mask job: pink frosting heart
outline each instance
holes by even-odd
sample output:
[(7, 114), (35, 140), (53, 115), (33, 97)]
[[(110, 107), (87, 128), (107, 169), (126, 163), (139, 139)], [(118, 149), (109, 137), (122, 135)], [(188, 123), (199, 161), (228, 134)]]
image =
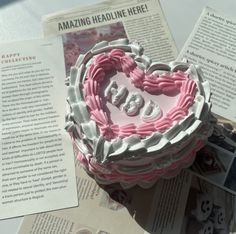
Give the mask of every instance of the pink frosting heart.
[[(126, 54), (121, 49), (113, 49), (111, 51), (94, 56), (94, 61), (87, 69), (86, 77), (83, 90), (85, 98), (85, 101), (90, 110), (91, 117), (96, 123), (99, 128), (102, 135), (109, 140), (118, 137), (123, 138), (135, 134), (143, 136), (149, 135), (153, 132), (159, 131), (162, 132), (171, 126), (175, 120), (179, 120), (188, 114), (188, 109), (193, 103), (196, 92), (196, 83), (192, 80), (188, 78), (188, 74), (182, 71), (170, 72), (160, 75), (147, 74), (141, 69), (137, 65), (134, 59)], [(108, 73), (113, 71), (120, 71), (126, 74), (127, 78), (130, 78), (132, 84), (141, 90), (144, 90), (153, 95), (168, 94), (179, 92), (180, 95), (176, 105), (163, 116), (161, 118), (148, 123), (144, 122), (138, 125), (132, 124), (119, 125), (112, 122), (111, 118), (109, 118), (104, 110), (104, 104), (107, 100), (102, 99), (99, 94), (104, 81)]]

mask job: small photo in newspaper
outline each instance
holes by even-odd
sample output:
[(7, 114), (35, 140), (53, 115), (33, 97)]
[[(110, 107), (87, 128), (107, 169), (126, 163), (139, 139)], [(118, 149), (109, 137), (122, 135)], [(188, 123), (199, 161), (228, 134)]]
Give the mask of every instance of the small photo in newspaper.
[(228, 191), (236, 195), (236, 124), (233, 122), (219, 116), (217, 116), (217, 123), (214, 129), (213, 133), (208, 139), (208, 144), (204, 147), (197, 153), (195, 161), (191, 168), (192, 171), (201, 177), (214, 184), (219, 186)]
[(110, 24), (82, 30), (79, 31), (66, 33), (62, 35), (64, 50), (66, 73), (67, 77), (69, 75), (70, 69), (75, 63), (80, 54), (85, 54), (97, 43), (103, 41), (110, 41), (115, 40), (121, 38), (127, 38), (127, 37), (124, 26), (122, 22), (118, 22)]
[(190, 189), (186, 207), (183, 221), (182, 226), (181, 234), (193, 234), (202, 233), (211, 234), (230, 233), (230, 231), (236, 231), (235, 226), (234, 220), (235, 200), (233, 195), (218, 187), (213, 185), (202, 179), (193, 175)]

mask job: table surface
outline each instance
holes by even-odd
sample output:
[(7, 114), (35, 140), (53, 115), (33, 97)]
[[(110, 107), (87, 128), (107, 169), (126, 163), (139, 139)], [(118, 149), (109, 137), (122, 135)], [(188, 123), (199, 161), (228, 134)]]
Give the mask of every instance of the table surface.
[[(42, 38), (41, 18), (43, 15), (69, 8), (76, 6), (94, 3), (98, 2), (98, 0), (85, 0), (87, 1), (79, 0), (30, 0), (0, 0), (0, 27), (1, 31), (0, 36), (0, 43), (21, 40), (38, 38)], [(160, 0), (161, 4), (174, 39), (179, 50), (181, 49), (193, 28), (195, 23), (204, 7), (208, 6), (234, 18), (236, 7), (236, 1), (234, 0), (178, 0)], [(24, 218), (14, 218), (0, 221), (0, 234), (16, 234), (21, 222)]]

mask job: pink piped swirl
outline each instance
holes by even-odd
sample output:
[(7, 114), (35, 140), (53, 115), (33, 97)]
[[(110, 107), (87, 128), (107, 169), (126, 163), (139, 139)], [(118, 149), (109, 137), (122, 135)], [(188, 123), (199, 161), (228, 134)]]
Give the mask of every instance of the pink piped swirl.
[(136, 66), (136, 65), (135, 61), (130, 57), (128, 56), (124, 56), (120, 58), (120, 63), (122, 71), (128, 76), (129, 76), (129, 74), (133, 71)]
[(91, 113), (92, 114), (91, 119), (92, 119), (99, 125), (97, 126), (103, 127), (105, 124), (105, 126), (109, 124), (108, 121), (108, 119), (106, 113), (100, 109), (94, 109), (96, 110), (92, 110)]
[(144, 71), (141, 69), (137, 67), (135, 67), (130, 73), (131, 84), (132, 83), (133, 83), (135, 87), (139, 88), (143, 88), (143, 82), (145, 75)]
[(121, 71), (121, 66), (120, 61), (121, 57), (125, 56), (125, 52), (122, 50), (118, 49), (115, 49), (111, 50), (111, 52), (107, 54), (108, 57), (113, 64), (113, 66), (117, 71)]
[(136, 128), (135, 124), (131, 123), (129, 124), (123, 125), (119, 127), (119, 135), (117, 136), (124, 138), (122, 137), (127, 137), (131, 135), (136, 133)]
[(105, 76), (105, 72), (103, 68), (102, 67), (98, 65), (92, 64), (89, 69), (88, 69), (86, 78), (89, 79), (95, 80), (99, 82), (102, 82)]
[(153, 133), (153, 129), (155, 129), (154, 123), (142, 123), (138, 126), (137, 127), (137, 133), (142, 136), (146, 136), (151, 134)]
[(93, 63), (98, 66), (102, 68), (104, 71), (108, 71), (112, 69), (114, 67), (114, 63), (112, 62), (107, 54), (103, 53), (104, 54), (100, 54), (96, 56), (95, 57)]

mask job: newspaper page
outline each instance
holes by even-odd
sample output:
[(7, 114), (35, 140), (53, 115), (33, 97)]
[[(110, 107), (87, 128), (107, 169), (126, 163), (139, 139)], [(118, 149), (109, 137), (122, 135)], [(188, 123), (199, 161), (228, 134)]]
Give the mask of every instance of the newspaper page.
[(203, 11), (197, 23), (180, 54), (179, 59), (186, 58), (188, 61), (199, 64), (203, 70), (204, 76), (210, 83), (212, 94), (211, 100), (212, 102), (212, 111), (215, 115), (218, 121), (213, 134), (209, 139), (209, 144), (200, 151), (197, 156), (194, 164), (192, 170), (199, 175), (229, 191), (236, 194), (236, 109), (235, 105), (236, 99), (236, 33), (236, 19), (230, 18), (217, 12), (212, 9), (207, 7)]
[(104, 40), (110, 41), (118, 38), (127, 37), (132, 41), (139, 41), (145, 49), (145, 55), (149, 56), (154, 61), (169, 62), (176, 59), (177, 51), (175, 44), (171, 35), (158, 0), (134, 0), (130, 1), (122, 0), (111, 0), (87, 7), (82, 7), (49, 15), (42, 18), (42, 23), (45, 36), (56, 35), (63, 35), (63, 41), (70, 41), (69, 47), (75, 46), (80, 53), (83, 53), (88, 50), (97, 42)]
[[(0, 116), (1, 128), (0, 146), (1, 156), (0, 172), (1, 176), (0, 219), (75, 206), (77, 205), (76, 186), (73, 151), (67, 135), (64, 129), (64, 122), (65, 108), (61, 108), (62, 103), (65, 103), (66, 97), (66, 91), (64, 86), (65, 72), (62, 42), (60, 37), (53, 39), (35, 40), (29, 41), (17, 42), (9, 44), (2, 44), (0, 48), (0, 82), (1, 92), (0, 96), (1, 104)], [(58, 196), (58, 194), (63, 194), (63, 196)], [(70, 199), (65, 199), (65, 197), (70, 197)]]

